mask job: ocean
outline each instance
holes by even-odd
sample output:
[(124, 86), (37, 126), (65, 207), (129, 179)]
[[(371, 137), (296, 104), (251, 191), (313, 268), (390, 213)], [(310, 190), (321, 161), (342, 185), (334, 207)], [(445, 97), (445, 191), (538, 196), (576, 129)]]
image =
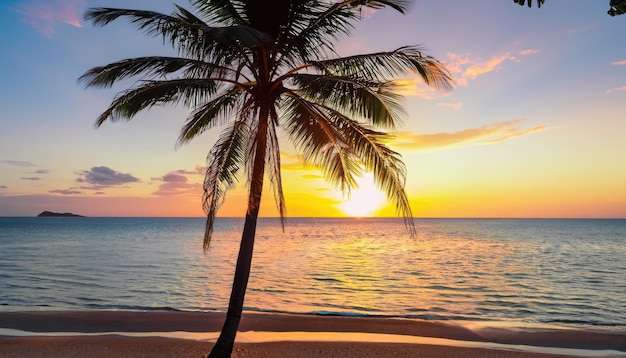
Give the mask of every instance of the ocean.
[[(417, 237), (409, 236), (402, 220), (371, 218), (288, 218), (283, 232), (279, 219), (261, 218), (258, 225), (252, 270), (245, 303), (246, 311), (362, 316), (400, 317), (499, 325), (589, 328), (626, 332), (626, 219), (416, 219)], [(0, 311), (75, 309), (84, 310), (149, 310), (226, 311), (243, 219), (218, 217), (210, 250), (202, 251), (203, 218), (42, 218), (0, 217)]]

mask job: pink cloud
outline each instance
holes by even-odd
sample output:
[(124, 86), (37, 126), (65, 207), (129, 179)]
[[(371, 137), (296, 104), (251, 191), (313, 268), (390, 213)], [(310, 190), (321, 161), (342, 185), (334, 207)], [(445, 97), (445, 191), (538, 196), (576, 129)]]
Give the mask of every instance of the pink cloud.
[[(467, 54), (447, 53), (448, 61), (442, 61), (447, 69), (453, 77), (455, 82), (454, 87), (467, 87), (474, 80), (483, 75), (496, 71), (510, 62), (514, 64), (522, 62), (524, 57), (534, 55), (540, 53), (540, 49), (527, 48), (519, 50), (512, 50), (505, 53), (497, 54), (485, 59), (477, 58)], [(394, 81), (395, 86), (394, 90), (399, 94), (409, 97), (416, 97), (427, 100), (438, 100), (454, 94), (450, 91), (444, 91), (438, 90), (425, 84), (422, 79), (416, 76), (398, 79)], [(349, 53), (367, 52), (367, 48), (366, 44), (360, 44), (360, 52), (353, 47)], [(457, 104), (453, 106), (444, 102), (436, 105), (450, 108), (457, 110), (460, 106)], [(354, 42), (348, 42), (354, 45)]]
[(151, 178), (154, 180), (163, 182), (159, 186), (158, 190), (152, 194), (159, 196), (184, 196), (197, 197), (201, 196), (202, 190), (202, 183), (191, 183), (186, 175), (198, 175), (199, 173), (198, 166), (195, 171), (178, 170), (166, 174), (159, 178)]
[(626, 65), (626, 60), (624, 60), (620, 61), (612, 62), (612, 65)]
[(472, 62), (469, 57), (465, 56), (464, 57), (460, 55), (454, 53), (448, 52), (447, 55), (450, 61), (446, 65), (447, 69), (454, 74), (459, 74), (463, 72), (463, 67), (464, 67)]
[(516, 57), (511, 55), (508, 52), (502, 55), (495, 56), (485, 61), (481, 62), (474, 63), (465, 69), (462, 75), (462, 78), (470, 79), (474, 79), (479, 76), (493, 71), (498, 69), (499, 67), (504, 61), (509, 60), (514, 62), (518, 61)]
[(413, 96), (425, 99), (433, 99), (448, 96), (450, 95), (450, 92), (446, 92), (438, 90), (432, 87), (425, 85), (421, 78), (405, 78), (394, 81), (395, 87), (396, 85), (395, 91), (402, 95), (409, 96)]
[[(531, 49), (527, 49), (518, 52), (518, 55), (513, 55), (509, 52), (499, 55), (493, 56), (486, 60), (473, 59), (466, 55), (459, 55), (451, 52), (447, 53), (449, 61), (445, 63), (446, 68), (453, 76), (457, 86), (467, 87), (470, 81), (478, 77), (496, 70), (506, 61), (517, 62), (521, 60), (516, 56), (524, 56), (532, 55), (540, 52), (539, 50)], [(449, 96), (450, 92), (439, 91), (424, 84), (421, 78), (407, 78), (394, 81), (397, 93), (407, 96), (414, 96), (430, 100)], [(452, 106), (448, 104), (440, 104), (440, 105), (458, 109), (458, 105)]]
[(621, 86), (623, 87), (614, 88), (606, 91), (606, 93), (621, 92), (626, 91), (626, 86)]
[[(455, 77), (457, 85), (462, 86), (467, 86), (470, 80), (475, 79), (480, 76), (497, 70), (505, 61), (520, 62), (519, 58), (509, 52), (500, 55), (496, 55), (486, 60), (480, 60), (472, 59), (467, 56), (462, 56), (451, 52), (447, 53), (449, 60), (449, 62), (445, 64), (448, 69)], [(518, 56), (525, 56), (537, 54), (541, 50), (531, 49), (518, 51)]]
[(525, 50), (519, 51), (518, 54), (522, 56), (532, 55), (536, 54), (540, 52), (540, 50), (534, 49), (527, 49)]
[[(523, 57), (537, 54), (542, 51), (538, 49), (527, 48), (515, 52), (510, 51), (503, 54), (495, 55), (487, 59), (482, 59), (474, 58), (469, 55), (465, 55), (448, 52), (447, 55), (448, 60), (443, 62), (446, 68), (454, 78), (455, 82), (455, 86), (460, 86), (464, 87), (468, 86), (470, 81), (475, 79), (480, 76), (497, 70), (508, 61), (516, 63), (521, 62)], [(451, 95), (451, 92), (437, 90), (424, 84), (422, 78), (417, 77), (413, 78), (405, 78), (394, 81), (397, 86), (395, 90), (400, 94), (406, 96), (418, 97), (423, 99), (430, 100), (442, 98)], [(358, 43), (351, 41), (344, 44), (344, 51), (351, 53), (367, 52), (368, 48), (366, 43)], [(351, 47), (345, 47), (347, 43)]]
[(39, 31), (46, 36), (50, 37), (54, 35), (56, 26), (60, 23), (68, 24), (77, 27), (82, 27), (79, 14), (82, 7), (86, 4), (86, 0), (50, 0), (46, 1), (38, 0), (34, 0), (15, 9), (14, 10), (22, 15), (23, 21)]

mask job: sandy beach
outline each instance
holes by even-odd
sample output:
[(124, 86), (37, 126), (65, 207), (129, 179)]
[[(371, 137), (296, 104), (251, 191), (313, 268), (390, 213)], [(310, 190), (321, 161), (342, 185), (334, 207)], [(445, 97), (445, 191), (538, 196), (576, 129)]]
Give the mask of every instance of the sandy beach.
[[(462, 357), (558, 357), (569, 356), (626, 357), (626, 334), (617, 333), (569, 330), (526, 330), (498, 328), (474, 328), (451, 324), (404, 319), (252, 313), (247, 311), (243, 317), (233, 357)], [(223, 322), (223, 315), (219, 313), (186, 312), (72, 311), (39, 311), (35, 312), (0, 312), (0, 357), (205, 357), (212, 345)]]

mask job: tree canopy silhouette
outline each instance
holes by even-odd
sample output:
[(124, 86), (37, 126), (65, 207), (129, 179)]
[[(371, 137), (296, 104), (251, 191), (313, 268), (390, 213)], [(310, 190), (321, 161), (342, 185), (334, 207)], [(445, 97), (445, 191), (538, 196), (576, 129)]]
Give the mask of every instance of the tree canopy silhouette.
[[(614, 16), (621, 15), (626, 13), (626, 0), (610, 0), (609, 7), (610, 7), (607, 12), (610, 16)], [(532, 7), (532, 0), (512, 0), (516, 3), (523, 6), (527, 3), (528, 7)], [(537, 6), (540, 8), (542, 4), (544, 4), (546, 0), (537, 0)]]

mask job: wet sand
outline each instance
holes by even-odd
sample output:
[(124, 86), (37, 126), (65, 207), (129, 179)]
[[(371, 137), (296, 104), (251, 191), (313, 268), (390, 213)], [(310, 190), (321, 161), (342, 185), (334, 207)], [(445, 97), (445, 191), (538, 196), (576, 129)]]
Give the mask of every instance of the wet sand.
[[(233, 357), (441, 357), (556, 357), (571, 356), (626, 357), (626, 333), (553, 329), (547, 329), (475, 328), (445, 323), (403, 319), (252, 313), (246, 311), (242, 320)], [(0, 312), (0, 357), (205, 357), (213, 344), (225, 317), (220, 313), (183, 312), (75, 311), (36, 311), (32, 312)]]

